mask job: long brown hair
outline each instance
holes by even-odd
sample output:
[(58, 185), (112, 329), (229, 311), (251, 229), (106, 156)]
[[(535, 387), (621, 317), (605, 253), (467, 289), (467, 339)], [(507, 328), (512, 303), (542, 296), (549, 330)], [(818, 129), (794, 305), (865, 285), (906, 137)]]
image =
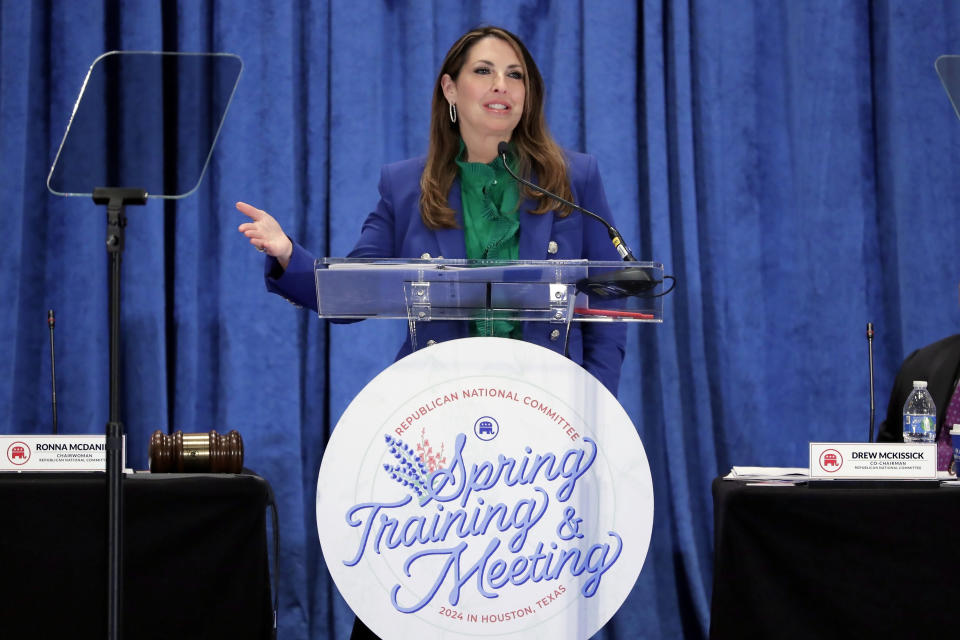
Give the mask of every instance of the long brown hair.
[[(457, 175), (455, 159), (459, 149), (459, 124), (451, 123), (441, 81), (445, 74), (456, 80), (472, 47), (480, 40), (487, 37), (496, 37), (508, 43), (522, 60), (524, 68), (525, 100), (521, 119), (511, 135), (518, 174), (529, 180), (534, 173), (539, 185), (571, 201), (572, 197), (563, 151), (550, 134), (544, 114), (544, 85), (542, 77), (531, 55), (523, 44), (515, 35), (504, 29), (492, 26), (483, 26), (469, 31), (457, 40), (447, 53), (436, 80), (431, 109), (430, 137), (425, 169), (421, 177), (420, 213), (424, 224), (431, 229), (456, 228), (455, 213), (446, 199)], [(568, 207), (555, 205), (552, 200), (526, 187), (522, 187), (522, 196), (539, 200), (539, 205), (531, 212), (540, 214), (556, 208), (563, 217), (571, 212)]]

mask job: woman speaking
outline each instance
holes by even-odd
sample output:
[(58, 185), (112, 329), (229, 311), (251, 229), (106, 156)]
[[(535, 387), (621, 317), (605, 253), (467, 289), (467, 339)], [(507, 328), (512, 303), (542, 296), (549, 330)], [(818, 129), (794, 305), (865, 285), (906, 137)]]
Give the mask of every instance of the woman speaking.
[[(576, 259), (619, 260), (603, 226), (516, 182), (509, 174), (497, 149), (500, 142), (508, 142), (507, 162), (518, 175), (613, 222), (594, 157), (561, 149), (551, 136), (545, 121), (543, 79), (527, 49), (515, 35), (501, 28), (488, 26), (471, 30), (458, 39), (446, 55), (436, 81), (432, 100), (429, 145), (426, 156), (387, 165), (381, 170), (379, 204), (363, 223), (361, 234), (349, 258), (428, 258), (514, 260)], [(251, 219), (238, 228), (258, 250), (267, 253), (266, 288), (304, 306), (317, 310), (313, 255), (290, 239), (271, 215), (241, 201), (235, 206)], [(571, 323), (566, 354), (616, 394), (624, 352), (625, 326), (618, 323)], [(423, 323), (424, 344), (479, 334), (522, 339), (563, 353), (563, 341), (552, 323), (497, 321), (491, 326), (465, 321)], [(398, 359), (411, 351), (409, 337), (397, 355)]]

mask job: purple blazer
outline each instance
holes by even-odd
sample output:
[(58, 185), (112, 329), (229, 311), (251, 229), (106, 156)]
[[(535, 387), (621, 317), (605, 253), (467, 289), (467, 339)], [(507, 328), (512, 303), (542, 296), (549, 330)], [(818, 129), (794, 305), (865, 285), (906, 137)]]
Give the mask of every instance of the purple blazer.
[[(420, 258), (427, 254), (432, 258), (466, 259), (460, 184), (456, 180), (447, 199), (457, 217), (458, 229), (431, 230), (424, 226), (419, 212), (420, 182), (426, 159), (421, 157), (387, 165), (382, 168), (379, 186), (380, 202), (363, 224), (360, 237), (348, 256), (360, 258)], [(604, 226), (576, 211), (562, 219), (553, 213), (530, 214), (537, 202), (526, 199), (520, 203), (519, 260), (570, 259), (619, 260)], [(573, 322), (571, 326), (567, 351), (568, 357), (584, 367), (616, 395), (626, 339), (626, 327), (622, 324)], [(315, 257), (295, 242), (289, 265), (279, 278), (271, 277), (278, 272), (275, 258), (266, 258), (265, 277), (268, 290), (283, 296), (295, 303), (316, 310), (317, 306), (313, 269)], [(573, 201), (613, 223), (595, 157), (567, 151)], [(463, 321), (431, 321), (417, 324), (418, 340), (425, 344), (469, 336), (468, 323)], [(546, 322), (526, 322), (523, 328), (523, 340), (563, 353), (563, 340), (551, 334), (556, 327)], [(397, 360), (411, 352), (409, 337), (397, 354)], [(550, 243), (556, 243), (556, 253), (548, 253)]]

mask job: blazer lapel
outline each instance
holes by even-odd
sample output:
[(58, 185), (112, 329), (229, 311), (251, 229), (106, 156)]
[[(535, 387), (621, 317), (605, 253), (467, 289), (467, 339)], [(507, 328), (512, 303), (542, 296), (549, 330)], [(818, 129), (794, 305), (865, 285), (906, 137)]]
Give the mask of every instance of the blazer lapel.
[(542, 214), (531, 214), (531, 210), (536, 207), (537, 200), (525, 199), (519, 208), (520, 235), (519, 240), (518, 257), (522, 260), (543, 260), (548, 258), (547, 250), (554, 219), (554, 214), (552, 210)]
[(448, 202), (456, 215), (457, 229), (442, 229), (435, 231), (440, 250), (440, 256), (446, 259), (466, 259), (461, 193), (459, 178), (456, 178), (448, 194)]

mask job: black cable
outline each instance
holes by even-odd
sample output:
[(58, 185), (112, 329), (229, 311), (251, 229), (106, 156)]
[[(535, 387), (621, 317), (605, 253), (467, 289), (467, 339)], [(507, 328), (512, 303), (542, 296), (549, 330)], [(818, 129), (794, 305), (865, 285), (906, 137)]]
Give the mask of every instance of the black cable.
[(268, 482), (268, 506), (270, 507), (273, 527), (274, 548), (273, 567), (273, 584), (274, 588), (273, 599), (273, 621), (271, 639), (276, 640), (278, 629), (279, 601), (279, 555), (280, 551), (278, 510), (273, 491)]
[(672, 292), (675, 287), (677, 283), (676, 278), (671, 275), (664, 275), (663, 278), (664, 280), (668, 279), (671, 280), (671, 284), (668, 289), (657, 294), (649, 295), (642, 295), (636, 297), (651, 298), (662, 297)]

